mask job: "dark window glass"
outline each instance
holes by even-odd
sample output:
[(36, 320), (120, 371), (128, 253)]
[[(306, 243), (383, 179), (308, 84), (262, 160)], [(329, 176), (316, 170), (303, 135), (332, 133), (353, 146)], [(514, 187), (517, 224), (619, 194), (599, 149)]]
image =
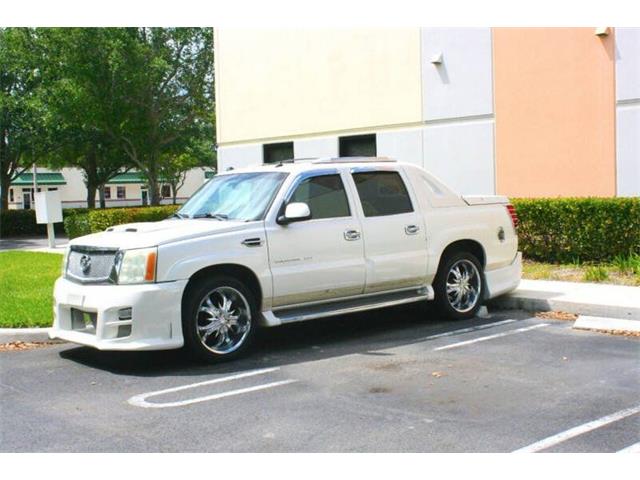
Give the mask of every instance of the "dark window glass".
[(126, 188), (123, 186), (118, 186), (117, 189), (117, 198), (120, 199), (125, 199), (126, 197)]
[(409, 195), (402, 179), (397, 172), (388, 172), (378, 171), (376, 172), (370, 172), (354, 173), (353, 176), (364, 213), (366, 217), (383, 216), (412, 212), (413, 210)]
[(312, 219), (318, 219), (350, 216), (350, 212), (347, 198), (342, 181), (339, 175), (324, 175), (320, 176), (312, 177), (301, 182), (290, 199), (288, 203), (299, 202), (305, 202), (309, 207), (312, 215)]
[(14, 191), (11, 187), (11, 189), (9, 189), (9, 198), (10, 196), (9, 200), (10, 202), (14, 202)]
[(263, 145), (263, 159), (264, 163), (276, 163), (284, 160), (288, 160), (293, 159), (293, 142), (286, 142), (282, 143), (268, 144)]
[(372, 134), (368, 135), (363, 135), (344, 137), (339, 138), (339, 153), (340, 157), (352, 157), (356, 156), (373, 157), (377, 156), (376, 143), (376, 134)]
[(104, 189), (104, 198), (107, 199), (111, 199), (111, 188), (107, 186), (105, 186)]
[(164, 185), (162, 185), (161, 194), (162, 197), (166, 198), (171, 197), (171, 189), (170, 185), (166, 184)]

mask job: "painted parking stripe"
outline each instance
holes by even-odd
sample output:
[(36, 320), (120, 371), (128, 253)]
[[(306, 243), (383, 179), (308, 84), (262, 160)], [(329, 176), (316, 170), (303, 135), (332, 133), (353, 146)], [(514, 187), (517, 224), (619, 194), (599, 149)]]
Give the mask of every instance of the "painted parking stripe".
[(634, 407), (628, 408), (575, 427), (544, 439), (527, 446), (514, 451), (513, 453), (528, 453), (537, 452), (551, 447), (580, 435), (636, 414), (640, 412), (640, 405)]
[(508, 324), (516, 322), (516, 320), (510, 319), (501, 321), (485, 324), (475, 326), (451, 331), (433, 335), (417, 339), (416, 341), (424, 341), (457, 335), (465, 333), (477, 331)]
[(440, 351), (459, 347), (475, 343), (494, 339), (528, 331), (544, 327), (550, 325), (547, 323), (543, 323), (535, 325), (529, 327), (525, 327), (500, 333), (455, 343), (435, 348), (434, 351)]
[(157, 403), (147, 402), (149, 398), (161, 395), (214, 384), (226, 382), (269, 373), (279, 370), (279, 366), (251, 371), (201, 382), (135, 395), (128, 400), (128, 403), (135, 406), (146, 408), (164, 408), (182, 406), (226, 397), (271, 388), (296, 382), (297, 380), (290, 379), (282, 381), (273, 382), (240, 389), (233, 390), (212, 395), (173, 402)]
[(629, 446), (617, 452), (618, 453), (640, 453), (640, 442), (637, 443)]

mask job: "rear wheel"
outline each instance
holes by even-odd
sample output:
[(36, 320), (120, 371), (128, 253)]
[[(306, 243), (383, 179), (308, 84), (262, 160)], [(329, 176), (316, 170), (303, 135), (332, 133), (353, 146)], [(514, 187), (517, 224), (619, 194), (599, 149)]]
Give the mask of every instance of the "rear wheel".
[(441, 265), (434, 281), (435, 301), (438, 311), (448, 317), (456, 320), (474, 317), (481, 305), (484, 291), (482, 268), (478, 260), (473, 254), (466, 252), (455, 252), (447, 257)]
[(254, 295), (243, 283), (233, 278), (225, 276), (217, 276), (200, 280), (190, 286), (184, 298), (182, 313), (183, 334), (186, 348), (191, 355), (197, 359), (210, 362), (236, 358), (246, 351), (250, 345), (255, 333), (257, 315)]

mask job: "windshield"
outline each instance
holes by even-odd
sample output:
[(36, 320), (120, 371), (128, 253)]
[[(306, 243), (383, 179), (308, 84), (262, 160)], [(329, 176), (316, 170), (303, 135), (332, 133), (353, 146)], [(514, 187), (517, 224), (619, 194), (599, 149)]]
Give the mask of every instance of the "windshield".
[(255, 172), (251, 173), (228, 174), (215, 176), (191, 197), (177, 213), (177, 217), (200, 218), (215, 218), (219, 220), (224, 220), (228, 219), (248, 221), (262, 219), (287, 174), (276, 172)]

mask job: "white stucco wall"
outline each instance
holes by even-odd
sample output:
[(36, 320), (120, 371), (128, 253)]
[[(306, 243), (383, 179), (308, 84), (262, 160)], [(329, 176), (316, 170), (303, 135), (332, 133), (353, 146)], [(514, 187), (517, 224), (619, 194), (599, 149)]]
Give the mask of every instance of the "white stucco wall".
[(640, 28), (615, 28), (616, 90), (616, 154), (617, 196), (640, 196)]

